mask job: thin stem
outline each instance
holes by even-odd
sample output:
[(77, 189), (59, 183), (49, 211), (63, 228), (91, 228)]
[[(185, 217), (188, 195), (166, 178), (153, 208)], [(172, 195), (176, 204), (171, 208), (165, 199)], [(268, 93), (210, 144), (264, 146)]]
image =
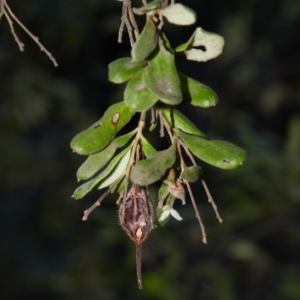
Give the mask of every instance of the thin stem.
[(181, 149), (180, 145), (180, 141), (177, 137), (176, 142), (176, 147), (177, 147), (180, 160), (180, 166), (181, 170), (180, 179), (181, 177), (181, 176), (185, 169), (186, 165), (183, 158)]
[(179, 142), (180, 144), (184, 149), (186, 153), (189, 157), (194, 166), (197, 166), (197, 164), (194, 158), (185, 144), (179, 139)]
[(172, 128), (166, 120), (164, 116), (163, 115), (162, 110), (159, 110), (160, 116), (159, 114), (160, 119), (160, 123), (162, 119), (163, 124), (166, 129), (171, 140), (172, 144), (174, 144), (174, 139), (173, 132)]
[(119, 196), (116, 202), (117, 205), (119, 205), (121, 200), (124, 196), (124, 191), (125, 190), (121, 191)]
[(49, 59), (53, 62), (54, 66), (58, 66), (58, 64), (56, 60), (52, 55), (43, 45), (36, 36), (33, 35), (14, 14), (6, 2), (6, 0), (2, 0), (1, 7), (1, 16), (3, 13), (6, 17), (9, 23), (11, 30), (12, 33), (19, 47), (20, 51), (24, 51), (24, 44), (20, 41), (15, 32), (13, 27), (13, 23), (10, 17), (19, 24), (19, 25), (36, 43), (40, 48), (41, 51), (45, 52)]
[(129, 2), (128, 11), (130, 21), (134, 29), (135, 38), (137, 39), (139, 35), (138, 27), (136, 22), (135, 19), (132, 9), (131, 2)]
[[(145, 123), (146, 117), (146, 112), (145, 111), (141, 112), (141, 113), (139, 122), (142, 123), (141, 122)], [(144, 126), (144, 124), (142, 124), (140, 125)]]
[(125, 214), (125, 203), (127, 196), (128, 191), (128, 187), (129, 181), (127, 176), (126, 175), (126, 180), (125, 187), (123, 192), (123, 196), (122, 211), (122, 216), (121, 214), (122, 218), (121, 217), (122, 222), (123, 222)]
[[(137, 133), (135, 138), (132, 142), (132, 148), (131, 155), (129, 160), (128, 165), (124, 173), (126, 180), (125, 187), (123, 195), (123, 199), (125, 199), (124, 197), (127, 197), (128, 186), (129, 184), (129, 179), (131, 168), (135, 161), (136, 157), (136, 155), (135, 155), (137, 150), (138, 144), (142, 136), (142, 132), (145, 125), (146, 113), (147, 112), (142, 112), (140, 116), (140, 118), (138, 126)], [(125, 212), (125, 203), (123, 203), (122, 208), (122, 218), (124, 218)], [(122, 201), (120, 197), (118, 201)]]
[(102, 195), (101, 196), (90, 208), (84, 211), (84, 215), (82, 219), (84, 221), (86, 221), (87, 220), (90, 213), (97, 207), (101, 205), (101, 203), (111, 191), (111, 188), (110, 188)]
[(25, 44), (21, 42), (16, 33), (14, 29), (13, 23), (8, 13), (5, 10), (0, 14), (4, 14), (9, 24), (11, 31), (12, 34), (18, 46), (20, 51), (23, 52), (24, 50), (24, 48)]
[(158, 112), (159, 119), (160, 121), (160, 137), (164, 137), (165, 136), (164, 127), (164, 119), (163, 114), (161, 109), (159, 109)]
[(202, 240), (203, 243), (206, 244), (207, 244), (207, 241), (205, 229), (203, 222), (202, 222), (200, 214), (196, 205), (196, 202), (193, 195), (190, 185), (189, 185), (188, 181), (184, 180), (185, 183), (188, 189), (189, 194), (195, 211), (195, 217), (198, 219), (202, 234), (203, 239)]
[(2, 17), (2, 16), (4, 13), (4, 1), (7, 1), (5, 0), (0, 0), (0, 21)]
[(139, 289), (142, 289), (142, 274), (141, 265), (142, 249), (142, 245), (136, 243), (136, 265), (137, 277), (138, 285)]
[(206, 194), (208, 197), (208, 202), (211, 203), (212, 206), (215, 212), (217, 218), (220, 223), (224, 222), (223, 221), (220, 215), (219, 214), (217, 207), (217, 206), (214, 201), (212, 196), (211, 195), (206, 183), (202, 178), (201, 180), (202, 184), (205, 190)]
[(155, 123), (157, 118), (156, 117), (156, 109), (152, 108), (151, 109), (151, 124), (154, 124)]
[(121, 22), (118, 35), (118, 42), (122, 44), (122, 38), (124, 30), (125, 24), (126, 26), (129, 37), (131, 46), (132, 48), (134, 44), (134, 38), (132, 34), (132, 25), (134, 29), (135, 38), (137, 39), (139, 34), (137, 25), (132, 11), (131, 2), (130, 0), (122, 0), (123, 3), (122, 12)]

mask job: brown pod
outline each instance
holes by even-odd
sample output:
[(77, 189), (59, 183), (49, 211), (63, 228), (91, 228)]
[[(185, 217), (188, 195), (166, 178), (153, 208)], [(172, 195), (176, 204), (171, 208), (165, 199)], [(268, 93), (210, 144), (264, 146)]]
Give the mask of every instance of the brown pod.
[(140, 289), (142, 288), (141, 271), (141, 244), (147, 237), (152, 230), (154, 217), (154, 212), (151, 200), (146, 194), (144, 190), (134, 183), (132, 187), (125, 198), (121, 201), (119, 211), (119, 217), (120, 223), (122, 227), (133, 241), (136, 243), (136, 259), (137, 267), (138, 285)]

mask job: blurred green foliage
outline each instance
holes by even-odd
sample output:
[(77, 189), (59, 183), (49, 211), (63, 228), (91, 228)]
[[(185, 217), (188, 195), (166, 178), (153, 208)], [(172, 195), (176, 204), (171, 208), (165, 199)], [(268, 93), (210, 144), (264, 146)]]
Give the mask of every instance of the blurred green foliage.
[[(28, 1), (18, 7), (18, 1), (8, 0), (12, 10), (55, 56), (60, 66), (56, 69), (33, 42), (16, 26), (17, 33), (26, 46), (24, 54), (19, 52), (5, 20), (0, 21), (0, 179), (1, 185), (0, 236), (0, 298), (17, 300), (38, 297), (42, 299), (114, 299), (214, 299), (221, 300), (250, 299), (300, 299), (300, 271), (299, 267), (300, 227), (299, 201), (300, 197), (300, 72), (299, 53), (300, 3), (296, 0), (275, 0), (183, 1), (198, 13), (197, 25), (224, 36), (226, 41), (225, 51), (220, 58), (202, 65), (178, 59), (178, 67), (186, 74), (210, 86), (218, 93), (220, 101), (216, 107), (208, 110), (182, 107), (185, 113), (212, 138), (230, 140), (247, 150), (248, 158), (244, 166), (232, 171), (222, 171), (203, 164), (204, 175), (224, 220), (223, 224), (218, 223), (199, 183), (192, 184), (197, 196), (198, 205), (208, 233), (208, 246), (202, 244), (200, 232), (191, 204), (177, 208), (184, 220), (180, 222), (172, 221), (166, 226), (156, 228), (143, 247), (144, 290), (138, 291), (136, 283), (134, 245), (125, 235), (118, 224), (115, 201), (118, 195), (111, 195), (86, 223), (81, 221), (82, 211), (100, 196), (96, 191), (85, 200), (76, 202), (70, 197), (77, 184), (75, 174), (82, 158), (71, 154), (69, 142), (74, 135), (100, 118), (109, 105), (122, 100), (123, 88), (107, 82), (107, 64), (116, 58), (128, 55), (130, 50), (127, 36), (122, 45), (117, 45), (117, 32), (119, 24), (121, 4), (115, 1), (91, 0), (77, 2), (73, 0), (54, 0)], [(189, 29), (166, 25), (173, 43), (179, 44), (187, 39)], [(151, 192), (154, 199), (157, 192), (154, 188)], [(158, 150), (161, 142), (156, 140)]]

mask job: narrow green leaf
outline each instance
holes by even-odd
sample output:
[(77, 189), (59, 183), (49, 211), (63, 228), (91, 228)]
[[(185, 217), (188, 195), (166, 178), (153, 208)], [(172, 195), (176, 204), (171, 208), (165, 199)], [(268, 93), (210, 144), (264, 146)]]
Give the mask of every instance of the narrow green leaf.
[(150, 92), (146, 85), (142, 76), (143, 71), (142, 70), (136, 74), (128, 83), (125, 90), (124, 95), (124, 100), (126, 104), (132, 111), (141, 112), (149, 109), (158, 101), (158, 97), (154, 94)]
[(159, 31), (158, 34), (159, 34), (159, 38), (162, 40), (164, 48), (168, 51), (173, 54), (174, 52), (169, 41), (163, 31)]
[(147, 158), (148, 158), (153, 154), (157, 152), (156, 150), (149, 142), (146, 138), (142, 137), (141, 144), (142, 142), (142, 148), (144, 153), (146, 157)]
[(199, 136), (191, 135), (182, 132), (178, 130), (175, 131), (180, 137), (193, 154), (202, 160), (214, 166), (224, 169), (233, 169), (237, 167), (243, 163), (246, 158), (246, 153), (244, 150), (233, 144), (225, 141), (213, 140), (208, 140)]
[(192, 60), (200, 62), (204, 62), (211, 59), (215, 58), (220, 55), (223, 51), (224, 46), (225, 42), (223, 37), (219, 35), (214, 33), (208, 32), (199, 27), (198, 27), (193, 34), (189, 40), (185, 43), (179, 46), (175, 49), (176, 53), (180, 53), (184, 55), (188, 60)]
[(119, 193), (124, 190), (126, 182), (126, 176), (124, 176), (122, 180), (115, 186), (114, 187), (112, 183), (110, 186), (112, 194), (113, 193)]
[(194, 124), (185, 116), (180, 112), (174, 108), (166, 107), (165, 107), (161, 110), (163, 110), (163, 114), (170, 126), (174, 128), (179, 129), (184, 132), (187, 133), (199, 136), (205, 137), (205, 134), (198, 129), (195, 124)]
[(218, 101), (218, 97), (216, 93), (209, 87), (185, 75), (180, 73), (181, 85), (182, 89), (183, 97), (189, 101), (192, 105), (204, 108), (209, 108), (207, 107), (215, 106)]
[(181, 4), (177, 3), (172, 5), (171, 5), (164, 7), (166, 8), (159, 9), (159, 14), (163, 15), (168, 21), (170, 23), (178, 25), (191, 25), (195, 23), (196, 21), (196, 13), (191, 9)]
[(119, 102), (109, 107), (101, 119), (87, 129), (78, 134), (72, 139), (71, 144), (72, 149), (79, 154), (84, 155), (88, 155), (99, 151), (108, 145), (120, 129), (127, 124), (135, 113), (131, 111), (127, 105), (123, 102)]
[(120, 160), (117, 164), (116, 166), (110, 174), (102, 181), (100, 183), (98, 187), (98, 189), (101, 189), (106, 187), (113, 183), (120, 178), (121, 175), (124, 174), (125, 171), (127, 167), (128, 163), (130, 159), (131, 149), (129, 149), (126, 153)]
[(121, 58), (114, 61), (109, 64), (108, 67), (109, 72), (108, 73), (108, 77), (111, 82), (118, 83), (122, 83), (128, 80), (134, 76), (139, 70), (145, 66), (146, 62), (146, 61), (133, 62), (131, 57), (124, 57), (126, 58)]
[(193, 166), (186, 168), (182, 174), (182, 178), (192, 183), (198, 181), (199, 178), (201, 174), (201, 168), (198, 166)]
[(164, 181), (163, 181), (160, 188), (158, 192), (158, 205), (162, 207), (164, 205), (166, 198), (167, 194), (169, 194), (168, 190), (168, 186), (166, 182)]
[(152, 18), (148, 17), (147, 20), (146, 24), (138, 39), (134, 45), (131, 53), (133, 61), (139, 62), (145, 60), (153, 51), (156, 48), (158, 39), (158, 35), (156, 26), (152, 20)]
[(90, 178), (104, 166), (114, 155), (117, 149), (122, 147), (127, 144), (129, 140), (133, 137), (137, 130), (136, 129), (131, 132), (125, 135), (119, 137), (115, 139), (103, 150), (94, 154), (90, 155), (86, 161), (80, 167), (77, 172), (77, 177), (78, 181), (82, 180), (86, 180)]
[(150, 12), (154, 11), (162, 7), (162, 1), (160, 0), (155, 0), (139, 8), (133, 8), (133, 12), (138, 15), (142, 15), (147, 13)]
[(176, 153), (175, 148), (172, 144), (172, 146), (166, 150), (156, 152), (149, 158), (140, 161), (135, 165), (133, 167), (131, 171), (130, 178), (132, 182), (137, 184), (141, 186), (149, 185), (157, 181), (163, 177), (165, 173), (174, 163), (176, 158)]
[(179, 77), (175, 65), (174, 56), (168, 51), (162, 47), (153, 58), (149, 61), (149, 65), (145, 69), (143, 74), (146, 85), (151, 92), (157, 95), (160, 101), (170, 105), (174, 105), (179, 104), (182, 100), (182, 96)]
[(157, 123), (155, 120), (155, 122), (151, 124), (149, 128), (149, 132), (151, 132), (157, 127)]
[(105, 170), (98, 175), (93, 179), (83, 184), (77, 188), (74, 192), (73, 197), (77, 200), (82, 198), (101, 182), (101, 180), (106, 180), (107, 176), (113, 172), (118, 164), (122, 158), (126, 156), (131, 149), (128, 147), (121, 152), (116, 156), (114, 158), (109, 164)]

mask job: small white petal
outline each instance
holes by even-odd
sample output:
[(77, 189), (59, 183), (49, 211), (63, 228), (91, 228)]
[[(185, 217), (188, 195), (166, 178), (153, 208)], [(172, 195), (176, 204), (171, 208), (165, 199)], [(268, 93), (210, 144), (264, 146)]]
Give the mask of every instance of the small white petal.
[(183, 219), (175, 209), (172, 209), (171, 211), (171, 215), (177, 220), (179, 221), (183, 220)]
[(166, 205), (162, 207), (162, 210), (165, 211), (171, 211), (171, 209), (170, 205)]
[(169, 210), (166, 211), (166, 209), (161, 215), (159, 219), (159, 222), (161, 222), (168, 218), (169, 214), (170, 216), (171, 211)]

